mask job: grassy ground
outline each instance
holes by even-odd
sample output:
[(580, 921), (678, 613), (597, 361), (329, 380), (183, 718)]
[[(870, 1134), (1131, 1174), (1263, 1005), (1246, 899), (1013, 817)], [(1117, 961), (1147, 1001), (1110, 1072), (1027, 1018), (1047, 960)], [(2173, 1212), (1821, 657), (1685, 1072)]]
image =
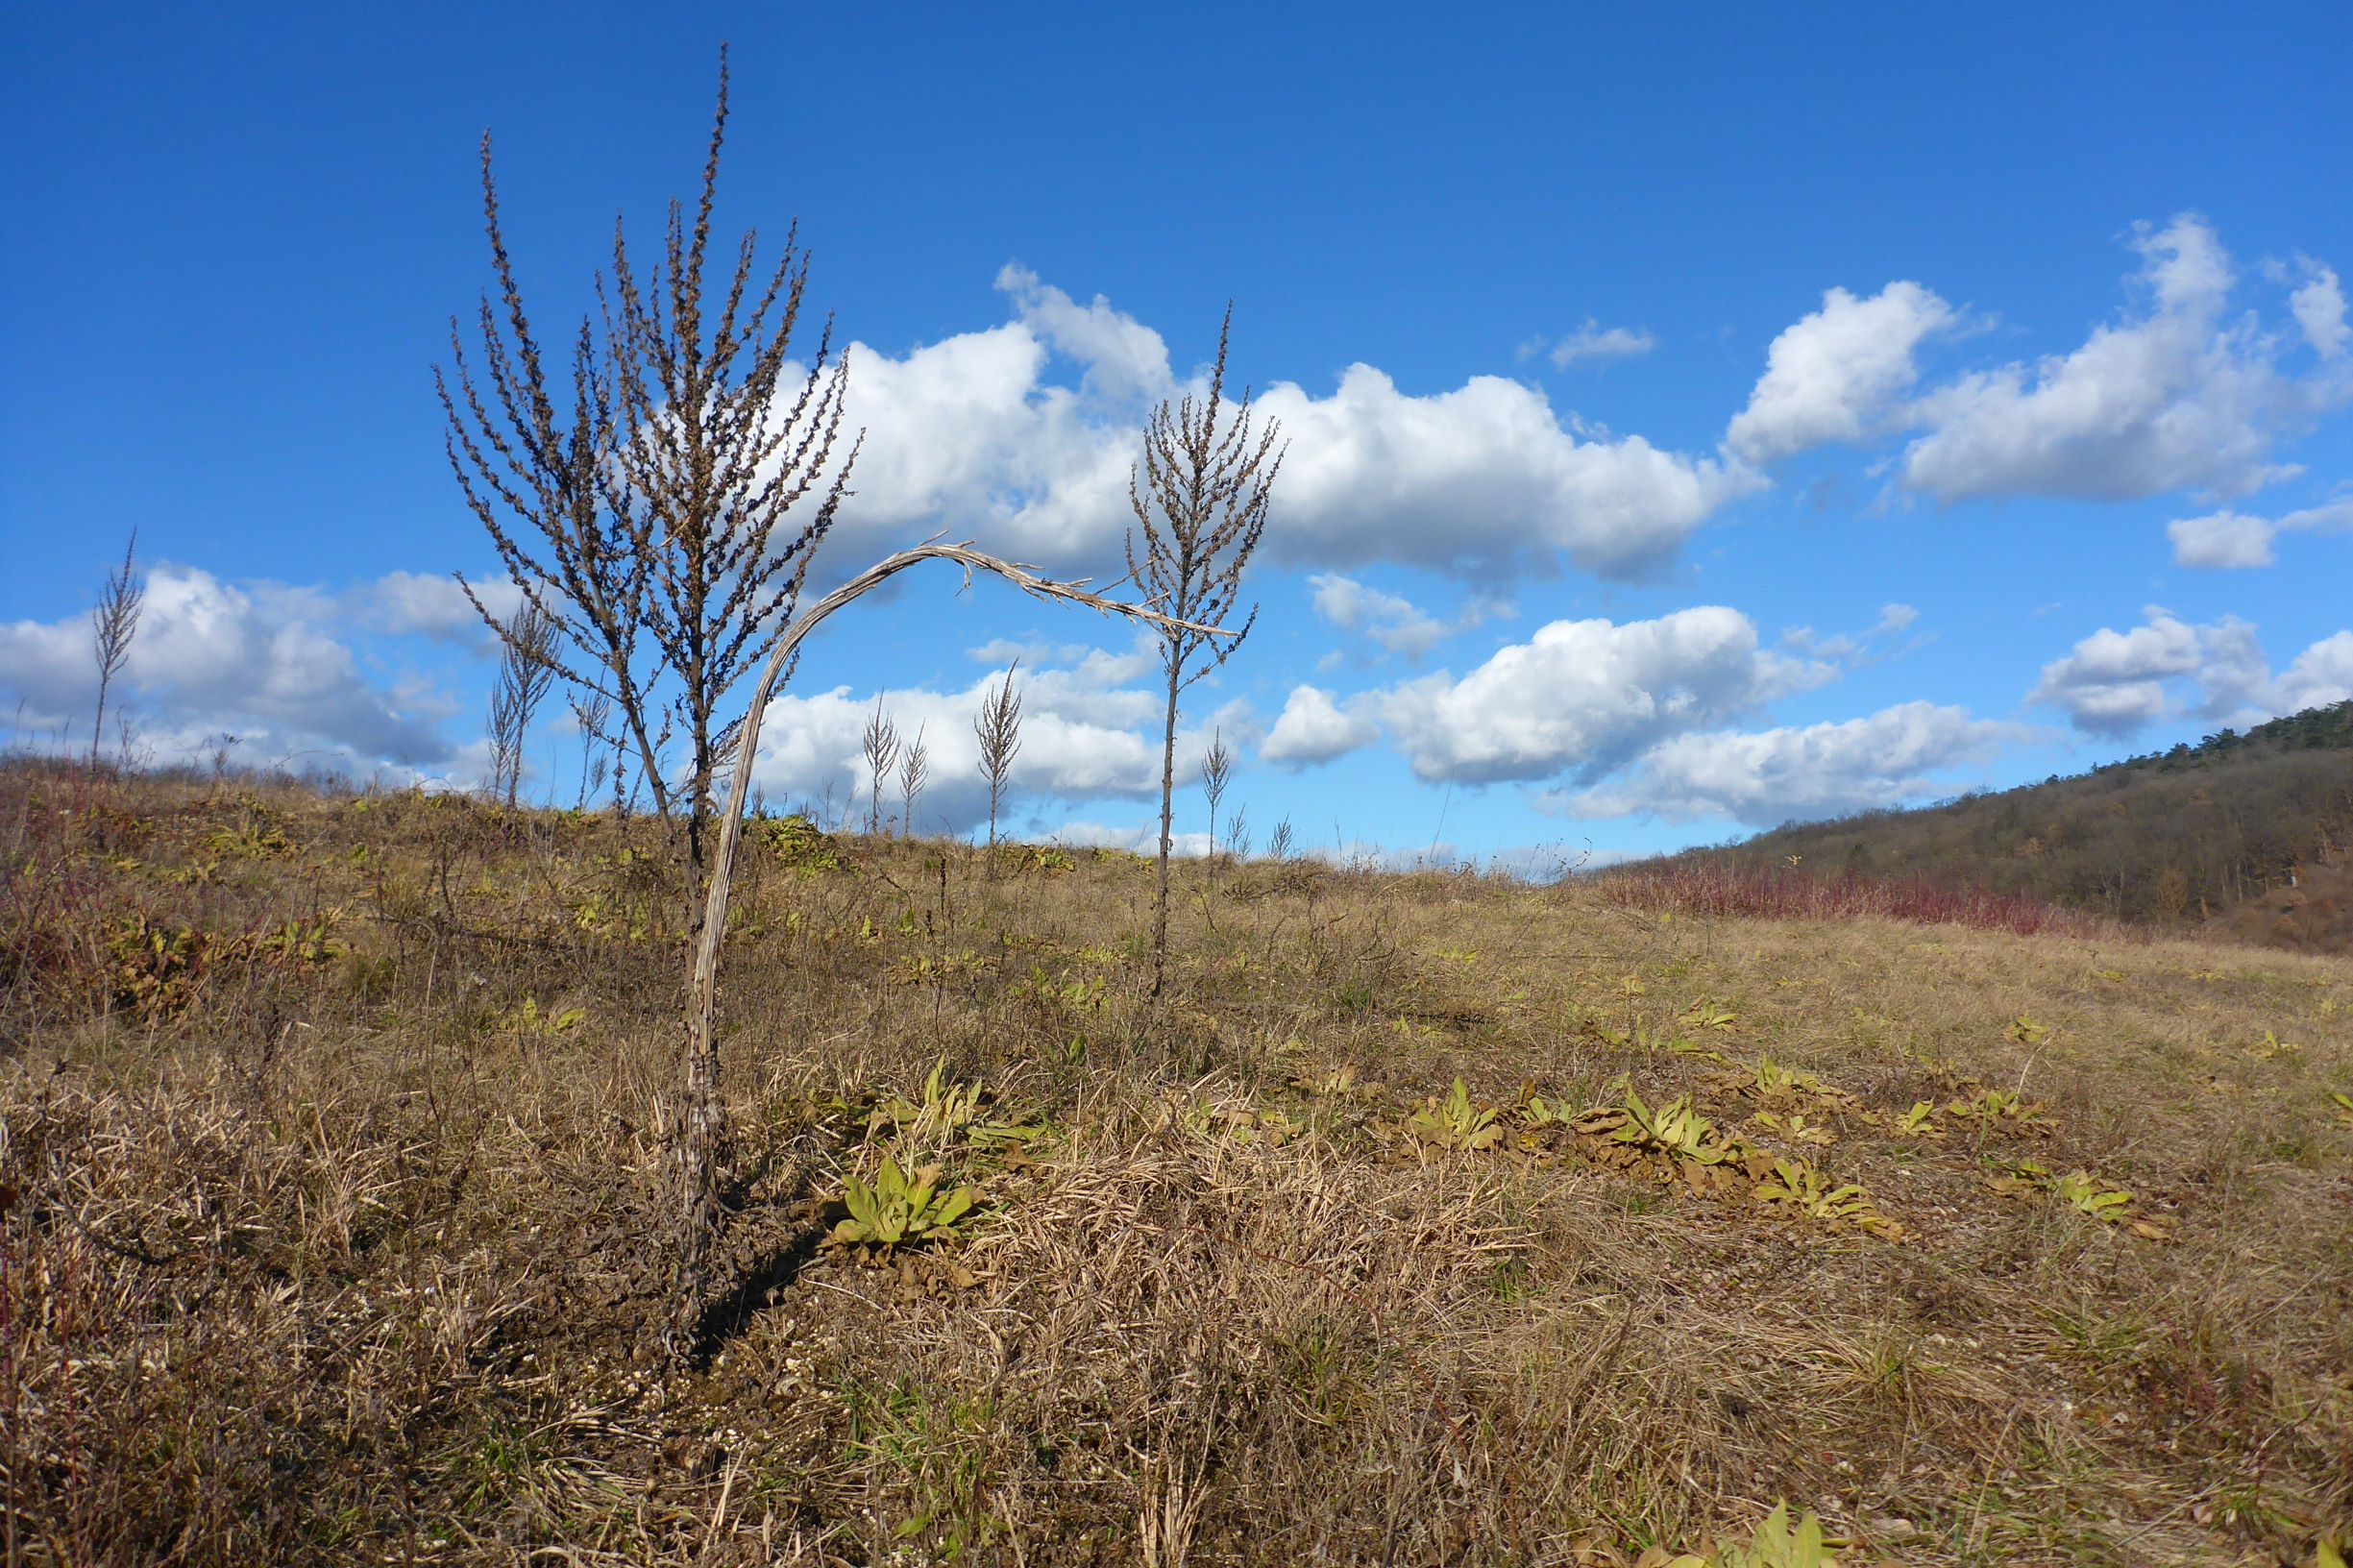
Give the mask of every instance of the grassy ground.
[[(728, 955), (723, 1026), (743, 1182), (702, 1365), (672, 1373), (648, 1349), (665, 1281), (652, 1193), (679, 971), (672, 883), (650, 827), (408, 796), (342, 801), (267, 786), (93, 781), (15, 766), (0, 785), (0, 1562), (1608, 1563), (1743, 1542), (1777, 1500), (1820, 1515), (1849, 1563), (2306, 1563), (2353, 1510), (2353, 965), (2251, 948), (1898, 923), (1743, 919), (1616, 907), (1596, 891), (1287, 864), (1184, 868), (1174, 994), (1141, 995), (1150, 869), (1124, 854), (980, 856), (942, 845), (761, 841)], [(892, 1249), (826, 1244), (848, 1177), (877, 1182), (885, 1155), (977, 1200), (938, 1240)]]

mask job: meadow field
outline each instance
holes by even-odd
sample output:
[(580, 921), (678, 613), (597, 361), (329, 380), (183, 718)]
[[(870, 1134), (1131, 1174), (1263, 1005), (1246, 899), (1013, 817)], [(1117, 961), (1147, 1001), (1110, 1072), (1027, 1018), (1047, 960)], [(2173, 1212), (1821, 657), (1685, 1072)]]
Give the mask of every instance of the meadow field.
[[(1180, 863), (1170, 985), (1149, 996), (1152, 863), (1121, 853), (828, 835), (786, 818), (753, 822), (727, 941), (720, 1026), (736, 1144), (722, 1267), (686, 1365), (654, 1347), (666, 1278), (655, 1178), (679, 1044), (680, 894), (659, 823), (412, 793), (355, 795), (252, 780), (118, 777), (20, 761), (0, 787), (0, 1563), (1611, 1564), (2304, 1564), (2328, 1561), (2353, 1502), (2353, 964), (1969, 903), (1760, 919), (1644, 888), (1270, 861)], [(1775, 1507), (1820, 1521), (1825, 1545), (1777, 1544)]]

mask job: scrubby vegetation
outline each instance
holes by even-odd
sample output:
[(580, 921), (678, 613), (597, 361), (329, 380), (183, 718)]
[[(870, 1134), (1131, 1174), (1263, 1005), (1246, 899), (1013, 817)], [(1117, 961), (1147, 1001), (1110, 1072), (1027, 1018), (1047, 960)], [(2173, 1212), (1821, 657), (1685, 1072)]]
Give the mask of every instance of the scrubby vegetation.
[[(2353, 950), (2353, 903), (2338, 876), (2353, 840), (2353, 700), (2111, 764), (2079, 775), (1997, 793), (1975, 794), (1924, 809), (1865, 813), (1830, 821), (1788, 825), (1737, 844), (1667, 857), (1667, 880), (1755, 886), (1759, 870), (1789, 891), (1777, 897), (1834, 900), (1846, 895), (1798, 892), (1808, 882), (1921, 890), (1909, 897), (1984, 897), (2064, 906), (2112, 919), (2181, 927), (2222, 919), (2258, 939), (2328, 950)], [(2246, 906), (2315, 880), (2326, 890), (2248, 919), (2239, 915)]]
[(2114, 924), (2022, 893), (1998, 893), (1952, 881), (1862, 875), (1851, 870), (1828, 874), (1806, 871), (1798, 864), (1764, 865), (1744, 856), (1679, 856), (1611, 869), (1595, 879), (1597, 890), (1609, 901), (1650, 913), (1830, 920), (1863, 917), (1934, 924), (1957, 924), (2024, 936), (2047, 931), (2088, 937)]
[(676, 1366), (656, 1343), (669, 1279), (659, 1185), (684, 983), (674, 852), (648, 821), (410, 794), (340, 797), (269, 783), (115, 778), (16, 763), (0, 779), (0, 1560), (16, 1563), (1648, 1563), (2166, 1564), (2316, 1561), (2353, 1507), (2353, 982), (2342, 960), (2194, 942), (1851, 911), (1659, 914), (1592, 885), (1348, 871), (1291, 860), (1179, 868), (1166, 992), (1152, 1001), (1153, 862), (1135, 856), (836, 835), (797, 818), (754, 824), (729, 918), (723, 1009), (735, 1187), (693, 1359)]

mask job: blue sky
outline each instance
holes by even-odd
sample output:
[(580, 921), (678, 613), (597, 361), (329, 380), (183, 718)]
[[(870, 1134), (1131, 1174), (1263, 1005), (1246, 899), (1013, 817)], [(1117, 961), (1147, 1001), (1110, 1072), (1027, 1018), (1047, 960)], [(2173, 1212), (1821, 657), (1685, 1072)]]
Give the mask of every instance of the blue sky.
[[(473, 160), (489, 127), (524, 285), (544, 321), (577, 316), (619, 212), (644, 236), (698, 173), (721, 39), (733, 45), (734, 100), (720, 221), (777, 240), (797, 215), (850, 360), (868, 454), (827, 561), (836, 573), (942, 527), (1060, 571), (1113, 575), (1142, 410), (1196, 380), (1231, 297), (1235, 365), (1292, 441), (1255, 579), (1262, 629), (1187, 705), (1188, 750), (1213, 725), (1238, 747), (1254, 834), (1507, 856), (1554, 844), (1622, 853), (1723, 838), (1779, 821), (2036, 778), (2353, 691), (2353, 355), (2339, 272), (2353, 268), (2353, 29), (2337, 7), (1998, 7), (1936, 15), (1896, 8), (1348, 9), (1341, 16), (1263, 9), (689, 7), (236, 7), (21, 5), (0, 16), (7, 243), (0, 247), (0, 695), (25, 746), (88, 733), (87, 603), (135, 524), (152, 595), (125, 694), (144, 748), (170, 762), (232, 732), (249, 760), (309, 759), (467, 784), (478, 773), (488, 649), (447, 580), (495, 564), (445, 467), (429, 373), (487, 277)], [(1151, 671), (1121, 630), (941, 576), (836, 621), (774, 712), (759, 775), (774, 800), (854, 796), (855, 722), (877, 694), (935, 747), (927, 829), (969, 828), (970, 707), (1017, 649), (1034, 688), (1016, 814), (1023, 831), (1126, 839), (1151, 818)], [(534, 788), (569, 801), (579, 750), (558, 723), (533, 743)]]

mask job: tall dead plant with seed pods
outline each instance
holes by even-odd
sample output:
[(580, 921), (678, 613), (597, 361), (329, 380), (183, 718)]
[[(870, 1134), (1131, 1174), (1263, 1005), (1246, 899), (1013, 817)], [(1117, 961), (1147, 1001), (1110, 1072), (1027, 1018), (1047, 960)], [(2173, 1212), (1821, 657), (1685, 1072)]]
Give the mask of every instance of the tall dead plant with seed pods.
[(928, 776), (928, 751), (922, 729), (919, 725), (918, 732), (907, 747), (900, 768), (900, 782), (902, 797), (901, 838), (912, 840), (917, 804)]
[[(478, 309), (478, 365), (452, 321), (453, 372), (435, 372), (453, 472), (525, 601), (553, 625), (546, 663), (568, 682), (605, 694), (654, 809), (682, 838), (681, 893), (690, 938), (707, 873), (709, 818), (726, 734), (716, 717), (726, 696), (763, 658), (795, 609), (809, 562), (845, 497), (855, 448), (836, 463), (847, 367), (833, 352), (828, 322), (804, 368), (792, 354), (808, 281), (809, 255), (792, 229), (772, 269), (759, 266), (755, 233), (747, 231), (723, 278), (710, 275), (713, 206), (728, 110), (728, 76), (723, 49), (715, 114), (694, 214), (673, 201), (653, 268), (642, 273), (617, 221), (610, 279), (597, 278), (598, 316), (583, 318), (572, 342), (568, 409), (526, 308), (502, 225), (488, 135), (481, 143), (481, 191), (498, 298), (484, 294)], [(478, 612), (510, 646), (516, 639), (467, 586)]]
[(583, 754), (582, 772), (576, 809), (584, 810), (590, 793), (601, 787), (612, 764), (613, 745), (606, 731), (611, 713), (610, 695), (601, 691), (581, 691), (568, 698), (567, 701), (582, 739)]
[(1146, 425), (1142, 463), (1131, 473), (1131, 503), (1136, 522), (1127, 541), (1128, 570), (1152, 603), (1171, 620), (1161, 638), (1165, 685), (1161, 817), (1155, 889), (1153, 995), (1165, 986), (1172, 813), (1179, 703), (1182, 691), (1229, 658), (1256, 624), (1255, 604), (1233, 635), (1214, 641), (1205, 628), (1221, 628), (1238, 600), (1240, 580), (1262, 533), (1284, 452), (1277, 447), (1279, 421), (1254, 431), (1250, 391), (1228, 405), (1223, 393), (1232, 310), (1230, 305), (1221, 323), (1218, 351), (1206, 395), (1160, 404)]
[[(680, 875), (688, 950), (697, 953), (712, 869), (710, 824), (723, 756), (741, 755), (719, 710), (744, 675), (766, 665), (765, 693), (780, 673), (771, 655), (795, 613), (810, 563), (845, 498), (856, 444), (836, 462), (846, 380), (826, 324), (804, 366), (792, 353), (810, 265), (795, 227), (772, 269), (758, 266), (755, 233), (747, 231), (723, 278), (708, 277), (717, 178), (726, 125), (728, 76), (723, 49), (714, 120), (693, 219), (674, 201), (654, 265), (642, 273), (617, 221), (610, 279), (597, 278), (598, 316), (583, 318), (572, 342), (569, 395), (557, 388), (526, 307), (502, 226), (488, 135), (481, 144), (482, 195), (498, 300), (485, 293), (478, 308), (478, 364), (452, 320), (453, 371), (435, 375), (452, 471), (525, 601), (553, 626), (544, 660), (558, 676), (607, 696), (656, 814), (681, 842)], [(687, 1029), (669, 1139), (679, 1300), (696, 1295), (714, 1217), (725, 1126), (707, 1016)], [(511, 648), (518, 639), (467, 585), (477, 609)], [(674, 741), (686, 752), (675, 774), (665, 755)]]
[(501, 628), (501, 661), (490, 702), (487, 738), (491, 747), (490, 794), (511, 808), (518, 804), (527, 733), (540, 704), (553, 681), (555, 673), (549, 660), (553, 650), (553, 621), (536, 605), (526, 601)]
[(1232, 753), (1223, 744), (1221, 730), (1213, 730), (1212, 743), (1205, 752), (1201, 764), (1201, 781), (1209, 811), (1209, 844), (1212, 859), (1215, 856), (1217, 848), (1217, 820), (1221, 802), (1230, 786), (1234, 760)]
[(973, 726), (979, 749), (979, 763), (989, 796), (988, 845), (990, 875), (993, 875), (999, 813), (1013, 763), (1020, 746), (1021, 698), (1014, 682), (1018, 664), (1017, 658), (974, 718)]
[(862, 735), (863, 754), (870, 783), (868, 838), (877, 837), (881, 831), (883, 792), (898, 751), (899, 741), (895, 723), (886, 715), (879, 695)]
[(92, 723), (91, 769), (97, 769), (103, 742), (105, 710), (110, 687), (126, 664), (143, 606), (145, 584), (135, 569), (136, 530), (133, 529), (120, 567), (110, 570), (91, 616), (93, 641), (99, 676), (96, 709)]

